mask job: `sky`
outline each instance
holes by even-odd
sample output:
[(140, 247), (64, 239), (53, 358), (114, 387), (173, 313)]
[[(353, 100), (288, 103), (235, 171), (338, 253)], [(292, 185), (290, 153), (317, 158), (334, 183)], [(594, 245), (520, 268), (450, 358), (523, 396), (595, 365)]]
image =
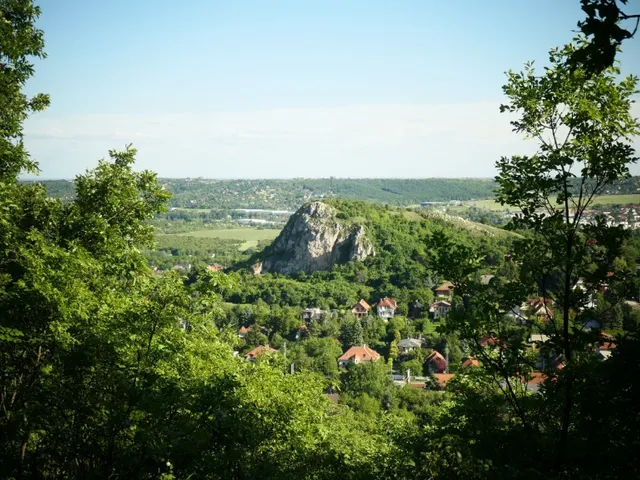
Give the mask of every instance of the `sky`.
[[(544, 66), (550, 48), (569, 43), (582, 16), (578, 0), (225, 0), (133, 0), (40, 0), (43, 13), (37, 24), (45, 33), (47, 59), (36, 61), (36, 74), (26, 87), (29, 93), (43, 92), (51, 94), (51, 108), (30, 118), (25, 125), (25, 143), (41, 169), (40, 179), (71, 178), (93, 167), (112, 150), (132, 143), (138, 150), (136, 168), (154, 170), (162, 177), (250, 178), (336, 177), (357, 178), (492, 177), (499, 157), (531, 153), (536, 147), (512, 132), (508, 116), (499, 113), (506, 70), (519, 70), (528, 59)], [(628, 41), (621, 56), (623, 73), (640, 74), (640, 39)], [(637, 164), (631, 172), (640, 174)]]

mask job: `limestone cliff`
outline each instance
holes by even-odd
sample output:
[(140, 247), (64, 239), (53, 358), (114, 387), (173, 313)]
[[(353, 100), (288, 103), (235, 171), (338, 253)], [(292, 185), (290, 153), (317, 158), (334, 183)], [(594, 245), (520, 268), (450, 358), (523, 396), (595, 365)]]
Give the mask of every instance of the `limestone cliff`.
[(336, 216), (338, 212), (332, 207), (324, 203), (316, 201), (302, 207), (291, 217), (283, 230), (273, 243), (265, 252), (262, 262), (262, 273), (271, 272), (285, 274), (292, 274), (302, 272), (310, 273), (314, 271), (330, 269), (333, 265), (350, 261), (360, 261), (375, 254), (372, 244), (366, 236), (364, 226), (355, 224), (349, 224), (338, 220)]

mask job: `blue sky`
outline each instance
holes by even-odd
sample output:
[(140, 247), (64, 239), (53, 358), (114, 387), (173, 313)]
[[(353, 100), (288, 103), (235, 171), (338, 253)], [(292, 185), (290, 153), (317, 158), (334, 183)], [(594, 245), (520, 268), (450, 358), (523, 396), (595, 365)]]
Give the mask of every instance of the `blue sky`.
[[(520, 68), (527, 59), (545, 63), (549, 48), (569, 42), (581, 13), (578, 0), (455, 0), (446, 2), (429, 0), (293, 0), (289, 1), (139, 0), (58, 0), (43, 2), (39, 25), (45, 32), (47, 59), (36, 64), (37, 76), (28, 84), (29, 92), (44, 91), (52, 96), (52, 107), (26, 122), (26, 143), (42, 170), (41, 178), (71, 178), (96, 164), (110, 150), (132, 142), (139, 150), (137, 165), (171, 177), (201, 176), (214, 178), (369, 177), (489, 177), (495, 173), (493, 165), (500, 156), (528, 152), (532, 149), (511, 132), (507, 117), (498, 113), (505, 70)], [(640, 73), (640, 40), (630, 41), (621, 57), (625, 73)]]

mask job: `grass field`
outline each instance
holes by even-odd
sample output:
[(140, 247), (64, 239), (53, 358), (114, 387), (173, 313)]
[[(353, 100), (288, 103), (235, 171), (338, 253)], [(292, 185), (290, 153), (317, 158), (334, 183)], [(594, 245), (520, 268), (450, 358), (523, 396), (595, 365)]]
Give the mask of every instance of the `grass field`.
[(279, 230), (271, 229), (243, 228), (232, 228), (228, 229), (206, 229), (180, 233), (177, 235), (184, 236), (229, 239), (234, 239), (248, 241), (271, 240), (276, 238), (280, 232)]
[(213, 229), (199, 230), (177, 234), (180, 236), (187, 236), (205, 238), (215, 238), (241, 240), (243, 242), (237, 250), (244, 251), (257, 246), (259, 241), (264, 240), (272, 240), (276, 238), (280, 232), (279, 230), (271, 229), (245, 228), (235, 228), (231, 229)]
[(187, 211), (197, 213), (207, 213), (211, 212), (212, 208), (189, 208), (177, 207), (173, 207), (169, 210), (176, 211)]
[[(595, 198), (593, 204), (596, 205), (611, 205), (618, 204), (622, 205), (631, 204), (636, 204), (640, 203), (640, 194), (630, 194), (626, 195), (605, 195)], [(497, 211), (508, 209), (508, 206), (502, 206), (493, 200), (480, 200), (466, 205), (492, 210), (499, 210)]]
[(627, 204), (640, 204), (640, 194), (631, 194), (627, 195), (607, 195), (595, 198), (595, 204), (605, 205), (620, 204), (622, 205)]

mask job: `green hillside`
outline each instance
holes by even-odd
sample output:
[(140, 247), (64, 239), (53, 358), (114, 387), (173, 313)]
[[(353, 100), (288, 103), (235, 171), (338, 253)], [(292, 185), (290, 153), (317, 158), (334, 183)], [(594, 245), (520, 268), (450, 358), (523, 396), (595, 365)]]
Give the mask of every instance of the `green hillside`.
[(504, 230), (459, 219), (427, 214), (422, 215), (415, 212), (358, 201), (332, 199), (324, 201), (337, 210), (336, 221), (362, 225), (375, 250), (375, 254), (361, 262), (351, 262), (341, 265), (336, 265), (329, 271), (301, 274), (288, 277), (276, 274), (266, 274), (256, 277), (247, 273), (247, 267), (262, 260), (262, 253), (257, 253), (248, 260), (237, 265), (243, 279), (243, 287), (227, 296), (227, 300), (236, 303), (252, 303), (260, 299), (270, 303), (299, 307), (322, 306), (329, 308), (343, 308), (361, 298), (395, 297), (406, 308), (409, 303), (416, 300), (426, 304), (431, 301), (432, 293), (430, 289), (442, 280), (431, 267), (437, 239), (440, 234), (455, 237), (468, 244), (476, 246), (484, 255), (486, 268), (498, 268), (502, 265), (514, 235)]

